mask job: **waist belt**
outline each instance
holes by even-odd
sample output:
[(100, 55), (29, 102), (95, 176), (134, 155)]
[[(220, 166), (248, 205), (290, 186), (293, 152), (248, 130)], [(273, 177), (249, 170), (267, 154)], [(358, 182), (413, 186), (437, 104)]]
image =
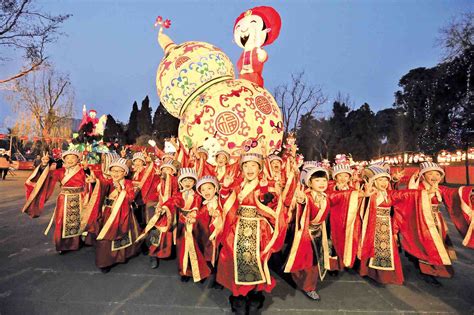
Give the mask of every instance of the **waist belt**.
[(431, 211), (435, 213), (438, 213), (439, 211), (439, 205), (432, 205), (431, 207)]
[(246, 218), (256, 218), (257, 216), (257, 208), (253, 206), (241, 206), (237, 211), (237, 215)]
[(84, 189), (83, 187), (62, 187), (61, 190), (61, 194), (76, 194), (81, 193), (85, 190)]
[(377, 216), (390, 216), (390, 214), (391, 208), (389, 207), (377, 207), (376, 209), (377, 213), (376, 211)]

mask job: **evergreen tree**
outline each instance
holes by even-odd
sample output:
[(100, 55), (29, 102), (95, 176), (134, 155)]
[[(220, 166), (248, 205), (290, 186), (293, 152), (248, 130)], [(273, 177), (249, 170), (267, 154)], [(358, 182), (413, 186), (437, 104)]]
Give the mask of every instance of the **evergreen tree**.
[(107, 114), (107, 119), (106, 126), (105, 126), (103, 138), (105, 142), (113, 142), (117, 139), (123, 139), (124, 135), (124, 131), (122, 126), (116, 122), (116, 121), (113, 116), (109, 114), (108, 116)]
[(161, 141), (165, 138), (172, 136), (177, 136), (178, 134), (179, 120), (168, 113), (163, 105), (160, 103), (155, 112), (153, 119), (153, 135), (157, 140)]
[(149, 100), (149, 99), (147, 95), (143, 101), (142, 100), (142, 105), (140, 110), (138, 114), (138, 132), (140, 136), (145, 135), (151, 135), (152, 133), (152, 108), (150, 107)]
[(130, 115), (128, 126), (126, 134), (127, 144), (131, 144), (135, 143), (136, 138), (139, 136), (138, 123), (139, 112), (137, 103), (135, 100), (132, 107), (132, 111)]

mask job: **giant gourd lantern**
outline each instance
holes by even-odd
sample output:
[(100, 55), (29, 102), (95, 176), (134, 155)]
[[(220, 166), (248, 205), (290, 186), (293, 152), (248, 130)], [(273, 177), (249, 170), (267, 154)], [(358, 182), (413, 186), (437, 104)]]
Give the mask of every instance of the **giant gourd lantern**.
[[(204, 146), (209, 152), (213, 163), (212, 153), (222, 148), (234, 156), (242, 152), (260, 152), (262, 143), (267, 144), (267, 151), (279, 150), (281, 145), (283, 133), (281, 112), (273, 96), (263, 87), (256, 83), (246, 79), (235, 79), (233, 64), (225, 53), (214, 45), (203, 42), (191, 41), (176, 45), (164, 32), (162, 26), (157, 39), (164, 52), (164, 56), (158, 68), (156, 80), (157, 89), (161, 102), (170, 114), (180, 119), (178, 139), (186, 145)], [(207, 148), (208, 144), (212, 144), (212, 148)]]

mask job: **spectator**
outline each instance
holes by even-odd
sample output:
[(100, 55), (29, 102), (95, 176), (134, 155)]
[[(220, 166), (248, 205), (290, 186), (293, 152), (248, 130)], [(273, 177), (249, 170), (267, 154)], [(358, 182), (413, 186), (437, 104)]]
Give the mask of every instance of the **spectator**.
[(10, 157), (5, 153), (1, 153), (0, 156), (0, 175), (4, 181), (6, 178), (6, 176), (9, 170), (10, 164)]
[(34, 166), (35, 168), (39, 165), (41, 164), (41, 156), (39, 155), (37, 155), (34, 161)]

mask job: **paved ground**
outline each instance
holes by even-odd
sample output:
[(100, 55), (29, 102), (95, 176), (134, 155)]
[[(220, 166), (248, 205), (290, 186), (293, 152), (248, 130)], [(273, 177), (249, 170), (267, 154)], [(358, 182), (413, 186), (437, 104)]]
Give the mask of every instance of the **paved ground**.
[[(164, 261), (157, 270), (149, 270), (147, 257), (139, 256), (122, 265), (114, 267), (109, 274), (101, 274), (94, 265), (94, 249), (85, 247), (79, 251), (60, 256), (55, 252), (51, 235), (46, 237), (42, 234), (53, 208), (53, 202), (48, 202), (43, 216), (34, 220), (19, 212), (24, 201), (23, 183), (27, 174), (19, 171), (17, 176), (0, 182), (0, 314), (186, 314), (217, 314), (230, 312), (227, 299), (229, 292), (208, 288), (209, 284), (180, 283), (175, 261)], [(406, 280), (405, 286), (392, 286), (378, 287), (354, 274), (347, 272), (337, 278), (327, 278), (320, 287), (321, 302), (312, 302), (279, 276), (277, 286), (272, 295), (267, 296), (262, 314), (307, 314), (311, 313), (336, 314), (354, 313), (389, 314), (421, 313), (432, 314), (474, 314), (474, 252), (462, 248), (456, 231), (451, 228), (459, 259), (455, 264), (456, 274), (453, 279), (443, 280), (440, 288), (431, 287), (418, 278), (413, 268), (407, 261), (403, 261)]]

